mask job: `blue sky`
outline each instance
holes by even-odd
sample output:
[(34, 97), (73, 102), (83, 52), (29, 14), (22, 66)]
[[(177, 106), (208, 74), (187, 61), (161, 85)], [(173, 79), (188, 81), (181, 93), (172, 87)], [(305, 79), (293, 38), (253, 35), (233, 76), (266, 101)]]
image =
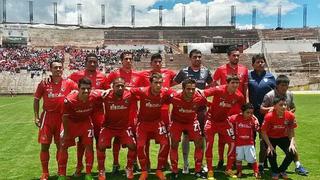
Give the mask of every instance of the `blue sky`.
[[(205, 25), (206, 8), (208, 7), (210, 12), (210, 25), (230, 25), (230, 6), (235, 4), (237, 12), (237, 27), (242, 28), (251, 28), (252, 7), (257, 6), (257, 28), (275, 28), (277, 24), (278, 5), (281, 4), (282, 8), (282, 27), (302, 27), (303, 23), (303, 3), (308, 5), (307, 27), (318, 27), (320, 23), (319, 17), (320, 5), (320, 0), (212, 0), (134, 0), (33, 0), (34, 4), (34, 22), (43, 23), (53, 23), (53, 10), (52, 2), (58, 1), (58, 23), (77, 24), (77, 18), (76, 3), (82, 3), (82, 17), (84, 25), (100, 25), (101, 19), (101, 12), (100, 4), (106, 4), (106, 26), (131, 26), (130, 5), (136, 5), (136, 15), (135, 26), (151, 26), (158, 25), (158, 9), (159, 5), (163, 5), (163, 25), (168, 26), (181, 25), (182, 13), (182, 7), (185, 6), (186, 12), (186, 26), (194, 25), (201, 26)], [(28, 0), (7, 0), (7, 21), (11, 21), (28, 22)], [(2, 20), (2, 3), (0, 16)]]

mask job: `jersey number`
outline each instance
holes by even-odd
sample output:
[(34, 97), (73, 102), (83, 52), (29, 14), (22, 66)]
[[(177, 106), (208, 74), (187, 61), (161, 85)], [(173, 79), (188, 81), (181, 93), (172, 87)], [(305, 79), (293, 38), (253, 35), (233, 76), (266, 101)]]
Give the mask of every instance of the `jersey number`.
[(92, 134), (94, 134), (92, 129), (89, 129), (88, 132), (88, 137), (92, 138), (94, 135)]

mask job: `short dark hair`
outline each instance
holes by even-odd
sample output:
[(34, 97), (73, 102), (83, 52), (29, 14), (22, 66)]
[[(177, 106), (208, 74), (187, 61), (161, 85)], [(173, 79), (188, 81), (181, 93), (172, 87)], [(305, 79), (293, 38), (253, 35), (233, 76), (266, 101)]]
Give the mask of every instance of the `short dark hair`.
[(189, 53), (189, 58), (191, 58), (193, 54), (201, 54), (201, 51), (197, 49), (192, 49)]
[(133, 57), (133, 53), (129, 51), (123, 51), (120, 55), (121, 62), (124, 58), (125, 56), (126, 55), (132, 55)]
[(125, 82), (124, 78), (123, 78), (119, 76), (117, 77), (114, 79), (113, 78), (112, 84), (113, 84), (117, 81), (121, 81)]
[(53, 63), (55, 62), (60, 63), (63, 65), (63, 62), (62, 61), (57, 59), (54, 59), (50, 61), (49, 64), (50, 69), (51, 68)]
[(289, 78), (285, 75), (279, 75), (276, 79), (276, 85), (278, 85), (282, 83), (284, 83), (289, 84), (290, 82)]
[(228, 56), (230, 56), (233, 51), (238, 51), (238, 48), (235, 46), (231, 46), (229, 47), (228, 47), (226, 51)]
[(196, 84), (196, 80), (194, 79), (189, 78), (185, 79), (182, 83), (182, 88), (185, 89), (186, 85), (189, 84)]
[(151, 58), (151, 62), (155, 59), (161, 59), (162, 61), (162, 57), (160, 53), (154, 53), (156, 54), (152, 54)]
[(91, 80), (86, 77), (81, 78), (78, 82), (78, 88), (80, 88), (82, 84), (90, 85), (91, 87), (92, 83)]
[(258, 55), (254, 55), (252, 58), (252, 64), (254, 64), (257, 60), (262, 59), (265, 63), (266, 61), (264, 55), (265, 54), (256, 54)]
[(285, 101), (286, 103), (286, 97), (276, 97), (273, 99), (273, 103), (272, 101), (273, 105), (275, 105), (277, 104), (281, 101)]
[(253, 105), (251, 103), (247, 103), (241, 106), (242, 113), (243, 112), (249, 109), (254, 109)]
[(239, 81), (240, 81), (240, 78), (236, 75), (228, 75), (226, 78), (227, 83), (231, 82), (232, 80)]
[(94, 53), (90, 53), (86, 55), (85, 62), (86, 63), (90, 57), (96, 58), (98, 61), (98, 56)]
[(163, 78), (162, 74), (160, 73), (153, 73), (149, 78), (150, 83), (152, 83), (154, 79), (158, 79)]

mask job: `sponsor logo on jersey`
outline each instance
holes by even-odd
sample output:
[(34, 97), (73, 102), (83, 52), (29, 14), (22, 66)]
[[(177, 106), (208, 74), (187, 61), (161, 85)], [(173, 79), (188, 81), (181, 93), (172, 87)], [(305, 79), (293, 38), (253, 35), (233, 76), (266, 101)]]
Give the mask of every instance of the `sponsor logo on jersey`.
[(191, 109), (185, 109), (181, 107), (181, 109), (180, 107), (178, 111), (182, 113), (194, 113), (195, 111)]
[(123, 110), (129, 108), (123, 105), (117, 105), (113, 104), (110, 106), (110, 110)]
[(154, 104), (150, 102), (147, 102), (146, 105), (146, 107), (151, 108), (158, 108), (162, 106), (161, 104), (157, 104), (157, 103)]

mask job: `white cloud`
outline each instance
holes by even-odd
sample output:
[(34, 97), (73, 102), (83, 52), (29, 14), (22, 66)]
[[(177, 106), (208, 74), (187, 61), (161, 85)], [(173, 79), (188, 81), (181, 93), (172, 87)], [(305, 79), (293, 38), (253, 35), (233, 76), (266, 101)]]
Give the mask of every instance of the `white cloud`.
[[(153, 26), (159, 24), (158, 8), (152, 9), (151, 7), (157, 2), (165, 3), (170, 0), (58, 0), (58, 23), (76, 24), (78, 15), (76, 6), (77, 2), (82, 4), (82, 17), (84, 25), (98, 25), (101, 21), (101, 5), (103, 2), (106, 6), (106, 22), (107, 26), (131, 26), (131, 14), (130, 5), (135, 5), (135, 22), (136, 26)], [(202, 3), (199, 1), (191, 1), (185, 4), (179, 3), (175, 4), (172, 9), (163, 9), (163, 25), (170, 26), (174, 25), (177, 26), (181, 25), (182, 17), (182, 7), (185, 6), (186, 14), (186, 26), (204, 26), (206, 17), (206, 8), (209, 7), (210, 15), (210, 25), (230, 25), (230, 9), (231, 5), (235, 5), (237, 15), (250, 15), (252, 11), (252, 7), (256, 5), (259, 16), (273, 16), (278, 14), (278, 5), (282, 4), (282, 14), (284, 15), (300, 6), (288, 0), (258, 0), (247, 2), (240, 0), (215, 0), (207, 3)], [(15, 0), (7, 1), (7, 21), (19, 21), (28, 22), (28, 1)], [(53, 2), (57, 0), (34, 0), (34, 22), (49, 23), (53, 23)], [(246, 27), (246, 25), (241, 26)]]

